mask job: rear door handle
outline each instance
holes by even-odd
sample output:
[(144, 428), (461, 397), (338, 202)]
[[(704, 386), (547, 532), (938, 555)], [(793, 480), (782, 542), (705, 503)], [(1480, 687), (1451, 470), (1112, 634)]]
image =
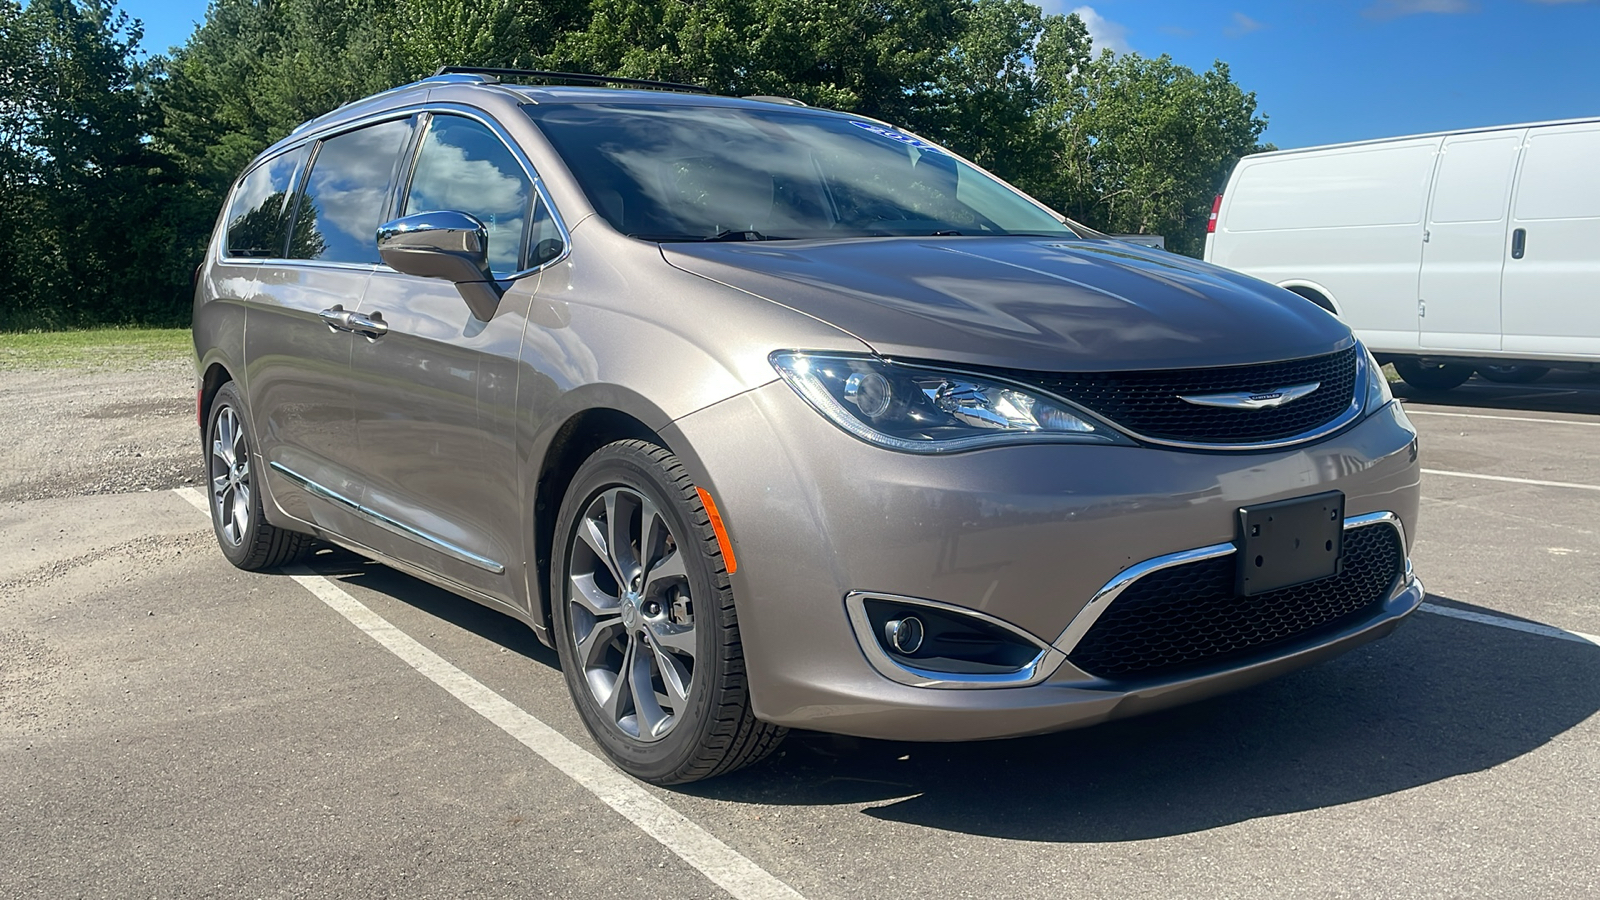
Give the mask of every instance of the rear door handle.
[(331, 330), (350, 331), (350, 319), (355, 314), (342, 308), (342, 304), (337, 304), (318, 313), (320, 317)]
[(386, 334), (389, 326), (383, 320), (381, 312), (375, 311), (369, 315), (358, 313), (347, 313), (348, 319), (347, 329), (351, 331), (365, 336), (374, 340)]
[(1522, 228), (1516, 228), (1512, 234), (1511, 255), (1513, 259), (1520, 259), (1524, 257), (1526, 241), (1526, 230)]

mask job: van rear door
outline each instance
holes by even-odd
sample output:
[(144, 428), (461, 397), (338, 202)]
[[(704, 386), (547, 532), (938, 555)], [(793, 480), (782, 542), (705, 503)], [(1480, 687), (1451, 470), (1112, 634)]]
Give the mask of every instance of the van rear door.
[(1505, 352), (1600, 358), (1600, 249), (1600, 123), (1591, 123), (1533, 128), (1528, 131), (1508, 235), (1502, 246), (1505, 257), (1502, 301)]
[(1512, 180), (1525, 129), (1450, 136), (1444, 141), (1437, 164), (1424, 238), (1423, 257), (1419, 286), (1419, 346), (1425, 349), (1501, 350), (1500, 287)]

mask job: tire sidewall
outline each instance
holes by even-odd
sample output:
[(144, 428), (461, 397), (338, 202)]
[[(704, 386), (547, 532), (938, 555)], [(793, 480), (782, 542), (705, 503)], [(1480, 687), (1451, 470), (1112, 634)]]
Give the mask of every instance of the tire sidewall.
[[(714, 724), (713, 708), (721, 701), (711, 695), (721, 682), (725, 661), (720, 653), (724, 628), (721, 612), (728, 590), (725, 578), (712, 577), (720, 560), (708, 553), (700, 531), (689, 519), (695, 510), (670, 485), (662, 466), (636, 446), (611, 445), (600, 450), (578, 469), (560, 508), (552, 556), (550, 593), (553, 632), (565, 680), (586, 728), (627, 771), (647, 781), (673, 780), (673, 775), (691, 763)], [(647, 744), (627, 736), (610, 723), (593, 696), (576, 655), (567, 612), (567, 574), (580, 516), (598, 495), (613, 487), (631, 488), (654, 502), (667, 520), (684, 560), (695, 611), (696, 661), (691, 683), (689, 710), (665, 737)]]

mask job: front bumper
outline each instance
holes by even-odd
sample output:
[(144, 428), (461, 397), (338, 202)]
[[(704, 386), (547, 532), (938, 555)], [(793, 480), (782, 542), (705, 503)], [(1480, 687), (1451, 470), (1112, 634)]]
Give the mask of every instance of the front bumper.
[(1325, 658), (1387, 633), (1422, 601), (1422, 587), (1409, 573), (1371, 615), (1305, 642), (1277, 644), (1269, 654), (1131, 686), (1096, 679), (1056, 657), (1027, 685), (950, 691), (888, 677), (867, 658), (846, 613), (845, 595), (863, 591), (920, 598), (986, 614), (1058, 648), (1106, 584), (1150, 558), (1233, 541), (1237, 507), (1337, 489), (1345, 492), (1347, 516), (1390, 512), (1413, 537), (1419, 484), (1413, 431), (1396, 403), (1329, 439), (1280, 452), (1214, 453), (1066, 444), (1002, 447), (933, 458), (882, 451), (845, 435), (804, 404), (784, 383), (773, 383), (685, 417), (663, 435), (721, 507), (739, 564), (733, 579), (753, 706), (758, 717), (777, 724), (870, 737), (918, 740), (967, 740), (1021, 735), (1085, 725), (1231, 690)]

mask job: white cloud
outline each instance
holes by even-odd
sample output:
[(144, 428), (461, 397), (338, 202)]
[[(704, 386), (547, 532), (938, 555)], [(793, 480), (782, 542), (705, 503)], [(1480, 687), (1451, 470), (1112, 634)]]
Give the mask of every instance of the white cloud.
[(1096, 49), (1110, 49), (1119, 54), (1129, 52), (1131, 48), (1127, 42), (1128, 28), (1123, 25), (1105, 18), (1091, 6), (1079, 6), (1070, 10), (1071, 14), (1077, 15), (1083, 22)]
[(1474, 11), (1477, 5), (1469, 0), (1380, 0), (1364, 10), (1363, 15), (1369, 18), (1384, 20), (1419, 14), (1460, 14)]
[(1241, 12), (1232, 13), (1233, 24), (1223, 30), (1229, 37), (1238, 37), (1258, 31), (1267, 27), (1265, 24)]

